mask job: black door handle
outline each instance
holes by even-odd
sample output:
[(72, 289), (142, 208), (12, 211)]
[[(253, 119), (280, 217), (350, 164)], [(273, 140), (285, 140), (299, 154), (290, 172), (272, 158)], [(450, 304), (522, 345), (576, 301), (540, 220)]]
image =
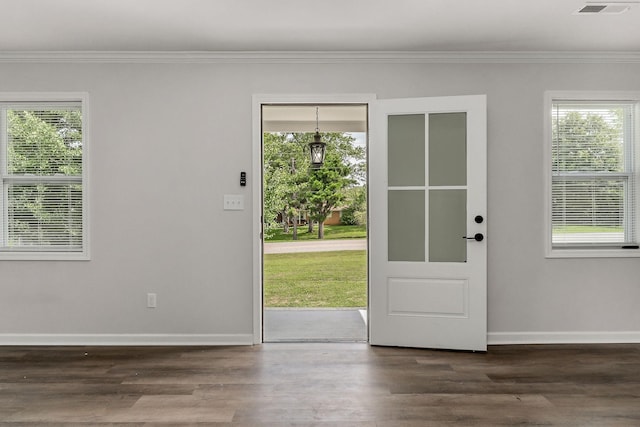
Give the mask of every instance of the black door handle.
[(473, 240), (475, 240), (479, 242), (484, 240), (484, 237), (482, 233), (477, 233), (472, 237), (463, 236), (464, 239)]

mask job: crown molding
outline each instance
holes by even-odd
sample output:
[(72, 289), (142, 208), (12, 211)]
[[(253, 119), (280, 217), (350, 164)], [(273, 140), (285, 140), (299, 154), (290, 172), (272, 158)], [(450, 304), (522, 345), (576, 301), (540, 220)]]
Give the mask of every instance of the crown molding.
[(640, 52), (559, 52), (537, 51), (526, 52), (518, 51), (442, 52), (408, 51), (45, 51), (0, 51), (0, 63), (178, 63), (298, 63), (302, 64), (335, 63), (508, 63), (640, 63)]

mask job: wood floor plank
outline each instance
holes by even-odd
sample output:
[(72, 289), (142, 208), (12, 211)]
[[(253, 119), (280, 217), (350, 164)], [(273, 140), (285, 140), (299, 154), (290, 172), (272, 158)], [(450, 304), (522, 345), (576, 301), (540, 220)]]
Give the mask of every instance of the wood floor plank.
[(487, 353), (452, 352), (431, 350), (375, 347), (360, 343), (284, 343), (244, 347), (0, 347), (0, 426), (215, 426), (256, 427), (311, 426), (326, 427), (343, 426), (366, 427), (558, 425), (563, 426), (640, 426), (640, 345), (492, 346)]

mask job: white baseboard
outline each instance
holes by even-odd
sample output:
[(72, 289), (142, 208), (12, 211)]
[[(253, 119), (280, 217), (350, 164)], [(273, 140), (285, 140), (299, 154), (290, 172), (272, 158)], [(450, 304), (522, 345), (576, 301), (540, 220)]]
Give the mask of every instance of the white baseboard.
[(249, 334), (0, 334), (0, 346), (18, 345), (25, 346), (152, 346), (211, 346), (234, 345), (253, 345), (253, 335)]
[(571, 331), (567, 332), (492, 332), (488, 334), (488, 345), (525, 344), (601, 344), (624, 343), (640, 343), (640, 331), (608, 332), (580, 332)]
[[(212, 346), (235, 345), (254, 345), (253, 334), (0, 334), (0, 346), (151, 346)], [(488, 337), (488, 345), (547, 344), (601, 344), (624, 343), (640, 343), (640, 331), (627, 331), (625, 332), (489, 332)]]

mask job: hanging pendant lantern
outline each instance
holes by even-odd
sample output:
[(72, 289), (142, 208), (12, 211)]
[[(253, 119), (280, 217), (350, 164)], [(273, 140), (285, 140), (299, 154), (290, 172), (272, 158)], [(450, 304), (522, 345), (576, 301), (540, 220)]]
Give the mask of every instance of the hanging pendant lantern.
[(321, 140), (321, 136), (319, 132), (319, 124), (318, 113), (319, 107), (316, 107), (316, 128), (314, 136), (313, 142), (309, 143), (310, 153), (311, 166), (314, 168), (318, 168), (322, 166), (324, 162), (326, 151), (326, 143)]

